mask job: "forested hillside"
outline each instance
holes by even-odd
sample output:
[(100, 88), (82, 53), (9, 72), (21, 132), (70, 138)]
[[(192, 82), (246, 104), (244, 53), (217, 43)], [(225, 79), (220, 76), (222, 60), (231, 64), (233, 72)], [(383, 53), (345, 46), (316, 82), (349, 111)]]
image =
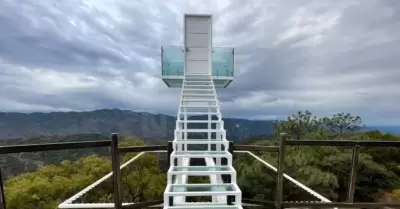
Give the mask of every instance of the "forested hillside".
[[(0, 160), (0, 164), (2, 167), (3, 176), (6, 177), (10, 175), (17, 175), (21, 173), (34, 171), (45, 165), (54, 164), (58, 164), (64, 160), (74, 161), (90, 155), (109, 156), (109, 149), (96, 147), (98, 148), (91, 148), (67, 150), (41, 152), (21, 153), (9, 154), (1, 156)], [(25, 144), (35, 144), (52, 143), (69, 142), (90, 141), (105, 140), (109, 140), (111, 136), (96, 134), (75, 134), (77, 135), (59, 136), (37, 137), (24, 138), (8, 140), (0, 140), (0, 146)], [(149, 140), (140, 140), (147, 144), (165, 144), (166, 140), (160, 140), (153, 139)], [(129, 136), (126, 140), (132, 141), (136, 139)]]
[[(111, 171), (111, 163), (108, 156), (90, 155), (75, 161), (62, 161), (61, 164), (44, 166), (35, 172), (22, 174), (8, 179), (5, 188), (7, 208), (24, 209), (54, 209), (61, 201), (66, 199)], [(148, 154), (140, 157), (135, 163), (134, 166), (130, 166), (122, 170), (122, 194), (124, 201), (131, 202), (143, 200), (150, 200), (161, 197), (166, 184), (166, 175), (160, 170), (157, 156), (153, 154)], [(110, 179), (82, 197), (78, 201), (90, 203), (93, 202), (112, 202), (112, 186), (111, 179)], [(144, 142), (140, 140), (132, 140), (132, 138), (128, 138), (121, 142), (120, 146), (144, 145)], [(137, 154), (132, 153), (122, 156), (122, 161), (125, 162)]]
[[(75, 161), (65, 161), (59, 164), (44, 166), (34, 172), (22, 174), (14, 177), (9, 177), (6, 182), (6, 198), (9, 209), (41, 209), (54, 208), (59, 203), (86, 186), (98, 179), (111, 170), (110, 161), (106, 150), (106, 156), (96, 155), (88, 156)], [(333, 201), (344, 201), (346, 197), (352, 153), (350, 148), (334, 147), (288, 147), (286, 151), (285, 172)], [(284, 132), (290, 134), (293, 139), (319, 139), (326, 140), (330, 139), (379, 140), (400, 140), (399, 136), (372, 131), (364, 133), (357, 132), (363, 125), (361, 118), (350, 114), (339, 113), (331, 117), (317, 118), (307, 111), (297, 113), (275, 126), (275, 136), (267, 137), (251, 137), (244, 143), (253, 144), (272, 145), (277, 143), (277, 133)], [(362, 148), (361, 152), (356, 185), (355, 201), (392, 201), (400, 198), (400, 148)], [(166, 176), (164, 169), (160, 169), (166, 161), (159, 161), (156, 154), (147, 154), (132, 166), (122, 172), (122, 187), (124, 201), (140, 201), (161, 199), (165, 184)], [(233, 162), (238, 173), (238, 181), (243, 193), (243, 198), (255, 198), (265, 200), (273, 200), (275, 188), (275, 173), (251, 157), (237, 153)], [(80, 202), (110, 202), (112, 198), (111, 185), (109, 180), (88, 194)], [(284, 200), (317, 200), (285, 180), (284, 189)], [(257, 153), (270, 164), (276, 164), (276, 153)], [(123, 146), (131, 144), (143, 144), (143, 141), (127, 137), (122, 143)], [(123, 156), (124, 161), (131, 158), (133, 154)]]

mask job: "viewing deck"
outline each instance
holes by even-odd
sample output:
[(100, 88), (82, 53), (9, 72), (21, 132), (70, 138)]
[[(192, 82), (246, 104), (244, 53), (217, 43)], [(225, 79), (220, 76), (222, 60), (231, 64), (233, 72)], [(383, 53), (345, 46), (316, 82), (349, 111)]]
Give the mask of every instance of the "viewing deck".
[[(229, 146), (230, 153), (235, 155), (240, 154), (247, 154), (251, 156), (271, 170), (277, 173), (276, 178), (276, 189), (274, 201), (264, 201), (248, 199), (242, 199), (242, 206), (236, 205), (225, 205), (222, 203), (207, 203), (214, 208), (240, 208), (250, 206), (253, 208), (274, 208), (278, 209), (289, 208), (365, 208), (400, 207), (400, 203), (396, 202), (353, 202), (353, 200), (357, 178), (357, 166), (359, 159), (360, 147), (400, 147), (399, 141), (325, 140), (294, 140), (282, 133), (278, 146), (242, 145), (235, 145), (231, 142)], [(133, 163), (146, 152), (167, 152), (170, 157), (173, 151), (173, 141), (169, 142), (168, 145), (156, 145), (125, 147), (118, 146), (118, 134), (112, 134), (111, 140), (71, 142), (44, 144), (32, 144), (5, 146), (0, 146), (0, 154), (7, 154), (27, 152), (37, 152), (53, 150), (58, 150), (77, 149), (95, 147), (108, 147), (111, 149), (112, 167), (112, 171), (97, 181), (88, 186), (60, 204), (58, 208), (68, 209), (107, 208), (114, 208), (119, 209), (156, 207), (160, 208), (164, 207), (163, 200), (157, 200), (145, 202), (122, 202), (121, 197), (121, 170)], [(324, 146), (345, 147), (352, 148), (353, 152), (349, 180), (348, 196), (346, 202), (332, 202), (326, 198), (292, 177), (284, 173), (284, 160), (286, 148), (291, 146)], [(89, 203), (78, 202), (78, 199), (110, 178), (112, 179), (113, 195), (114, 202)], [(169, 171), (171, 175), (178, 175), (184, 172), (193, 175), (208, 175), (213, 173), (226, 174), (234, 174), (232, 166), (172, 166)], [(166, 190), (174, 195), (181, 195), (180, 188), (187, 188), (188, 193), (184, 195), (194, 196), (200, 192), (207, 193), (211, 191), (212, 195), (229, 192), (235, 190), (235, 186), (231, 184), (223, 185), (225, 191), (220, 192), (221, 185), (200, 185), (196, 188), (193, 186), (182, 185), (171, 185)], [(316, 201), (308, 202), (310, 201), (293, 202), (283, 201), (283, 186), (284, 180), (289, 182), (315, 197)], [(277, 167), (273, 166), (250, 151), (274, 152), (278, 154)], [(177, 209), (188, 208), (186, 204), (191, 204), (189, 208), (196, 209), (204, 208), (204, 203), (195, 203), (177, 204), (172, 208)], [(131, 152), (141, 152), (124, 164), (120, 165), (120, 155)], [(0, 209), (6, 209), (3, 183), (0, 177)], [(193, 189), (197, 191), (192, 193)]]
[[(184, 46), (161, 46), (162, 68), (162, 78), (168, 87), (175, 88), (181, 88), (183, 83), (184, 75), (184, 63), (185, 57)], [(225, 88), (233, 81), (234, 75), (234, 48), (222, 47), (212, 47), (212, 75), (214, 84), (216, 88)], [(191, 81), (200, 85), (204, 83), (204, 81)]]

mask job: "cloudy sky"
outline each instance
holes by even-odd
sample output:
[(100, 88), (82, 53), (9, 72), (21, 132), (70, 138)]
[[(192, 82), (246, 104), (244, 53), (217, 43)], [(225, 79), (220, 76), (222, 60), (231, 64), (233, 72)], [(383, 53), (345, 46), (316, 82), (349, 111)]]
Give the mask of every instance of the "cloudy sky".
[(351, 112), (362, 117), (367, 124), (400, 124), (400, 0), (248, 0), (244, 1), (180, 0), (59, 0), (1, 0), (0, 5), (0, 111), (40, 112), (76, 110), (80, 111), (104, 108), (118, 108), (157, 113), (176, 114), (180, 90), (168, 88), (161, 80), (160, 45), (183, 45), (183, 13), (204, 13), (213, 15), (214, 46), (234, 47), (236, 52), (235, 63), (236, 78), (229, 88), (218, 90), (224, 116), (260, 119), (283, 118), (298, 110), (309, 110), (320, 116), (343, 112)]

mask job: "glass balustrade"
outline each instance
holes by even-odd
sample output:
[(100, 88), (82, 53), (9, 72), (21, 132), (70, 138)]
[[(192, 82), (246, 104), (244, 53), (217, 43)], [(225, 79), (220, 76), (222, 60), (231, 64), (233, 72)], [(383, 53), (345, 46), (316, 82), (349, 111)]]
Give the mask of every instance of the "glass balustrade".
[(183, 76), (184, 74), (184, 51), (183, 47), (172, 46), (168, 46), (166, 47), (162, 47), (161, 51), (162, 53), (162, 75), (165, 76)]
[[(184, 76), (184, 46), (167, 46), (162, 48), (162, 76)], [(234, 73), (234, 49), (226, 47), (212, 47), (212, 75), (214, 76), (229, 77), (233, 77)]]

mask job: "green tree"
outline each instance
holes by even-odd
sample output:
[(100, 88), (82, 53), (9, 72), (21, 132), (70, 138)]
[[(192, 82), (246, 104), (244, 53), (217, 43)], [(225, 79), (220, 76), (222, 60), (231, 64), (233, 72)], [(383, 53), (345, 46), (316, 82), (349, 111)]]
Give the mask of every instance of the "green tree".
[(345, 134), (353, 132), (359, 130), (364, 127), (364, 126), (360, 117), (358, 116), (354, 116), (349, 113), (339, 113), (337, 114), (336, 114), (331, 117), (326, 117), (322, 118), (322, 122), (323, 126), (329, 130), (331, 132), (339, 136), (340, 137), (344, 135)]
[[(285, 172), (328, 198), (333, 200), (344, 201), (347, 194), (351, 164), (352, 153), (350, 149), (337, 147), (287, 147), (285, 155)], [(374, 131), (365, 133), (360, 133), (354, 132), (363, 128), (362, 119), (358, 116), (354, 116), (349, 113), (339, 113), (332, 116), (319, 119), (313, 116), (309, 111), (304, 112), (300, 112), (279, 123), (276, 127), (276, 133), (286, 132), (296, 139), (300, 139), (304, 137), (315, 139), (327, 139), (339, 136), (344, 139), (355, 140), (400, 140), (399, 137), (388, 134), (383, 134), (378, 131)], [(363, 148), (359, 158), (359, 171), (357, 177), (355, 196), (355, 201), (374, 201), (377, 194), (381, 191), (389, 192), (400, 187), (399, 183), (400, 179), (400, 150), (397, 148)], [(272, 190), (267, 188), (263, 190), (253, 185), (263, 185), (270, 186), (265, 182), (268, 178), (251, 162), (244, 161), (238, 169), (240, 183), (251, 182), (249, 185), (243, 185), (243, 192), (255, 196), (271, 195)], [(303, 200), (307, 199), (303, 191), (297, 188), (284, 185), (284, 193), (289, 192), (284, 197), (290, 200)], [(277, 154), (262, 154), (262, 157), (272, 164), (276, 161)], [(265, 145), (276, 145), (277, 141), (265, 140), (254, 143)], [(398, 190), (394, 190), (394, 194), (398, 194)]]
[(316, 116), (313, 116), (311, 112), (307, 110), (305, 112), (299, 111), (291, 116), (288, 117), (286, 121), (280, 121), (276, 127), (276, 128), (275, 132), (278, 134), (283, 132), (287, 133), (296, 139), (300, 139), (304, 137), (308, 134), (319, 129), (319, 122)]

